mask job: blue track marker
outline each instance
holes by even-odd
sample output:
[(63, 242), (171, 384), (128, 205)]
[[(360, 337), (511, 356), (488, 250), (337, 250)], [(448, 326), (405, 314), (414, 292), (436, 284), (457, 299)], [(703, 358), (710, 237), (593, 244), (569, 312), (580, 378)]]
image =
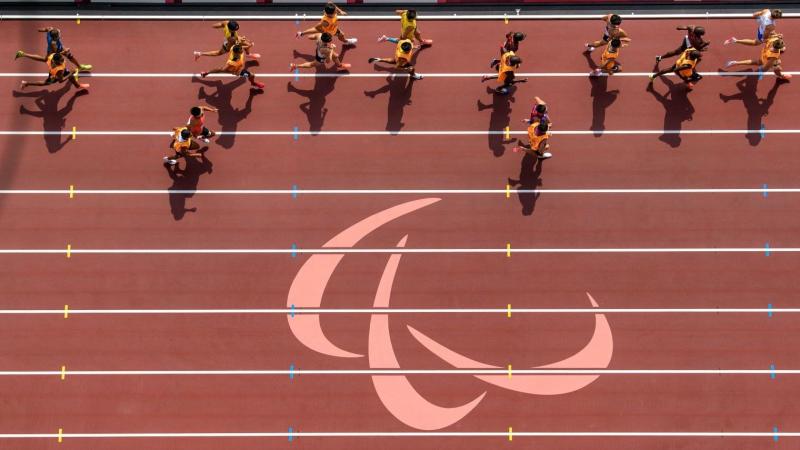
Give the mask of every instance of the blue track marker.
[(300, 23), (299, 16), (298, 14), (295, 14), (295, 25), (298, 26), (299, 26)]
[(758, 74), (758, 79), (759, 81), (763, 79), (763, 71), (760, 67), (758, 71), (759, 76)]
[(759, 132), (761, 139), (764, 139), (766, 135), (766, 128), (765, 124), (762, 123), (760, 127), (760, 131)]
[(776, 442), (778, 442), (779, 438), (778, 432), (778, 428), (779, 427), (775, 426), (773, 428), (773, 440)]
[(768, 316), (770, 319), (773, 315), (773, 311), (772, 310), (773, 306), (770, 302), (770, 304), (768, 304)]
[(289, 368), (289, 377), (291, 381), (294, 377), (294, 373), (295, 367), (292, 363)]
[(295, 312), (295, 305), (293, 304), (291, 304), (290, 309), (290, 317), (293, 318), (294, 318)]
[(294, 74), (295, 74), (294, 79), (295, 82), (299, 81), (299, 69), (295, 69)]
[(295, 126), (293, 129), (293, 138), (296, 142), (299, 138), (299, 127)]
[(297, 246), (294, 242), (291, 246), (292, 251), (291, 252), (291, 257), (293, 257), (293, 258), (297, 256)]
[(770, 256), (770, 250), (769, 243), (766, 243), (765, 246), (765, 256)]
[(767, 184), (763, 184), (763, 190), (762, 194), (764, 198), (767, 198), (768, 196), (768, 186)]
[(288, 441), (291, 442), (292, 442), (293, 438), (293, 429), (294, 428), (290, 427), (288, 429)]
[(293, 199), (296, 199), (298, 194), (298, 186), (296, 185), (292, 185), (292, 194), (291, 194)]
[(772, 379), (776, 379), (775, 366), (776, 365), (772, 364), (770, 366), (770, 378)]

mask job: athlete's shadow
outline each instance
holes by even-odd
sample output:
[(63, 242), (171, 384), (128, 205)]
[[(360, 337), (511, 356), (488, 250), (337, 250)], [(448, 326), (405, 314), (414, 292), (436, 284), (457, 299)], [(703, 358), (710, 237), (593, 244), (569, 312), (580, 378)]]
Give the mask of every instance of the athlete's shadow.
[(508, 184), (512, 187), (518, 187), (517, 193), (519, 201), (522, 207), (522, 214), (528, 216), (533, 214), (540, 193), (531, 191), (538, 189), (542, 184), (541, 176), (543, 161), (535, 157), (528, 153), (526, 153), (521, 160), (519, 178), (517, 179), (508, 178)]
[(213, 163), (203, 154), (201, 158), (193, 157), (183, 158), (185, 166), (182, 170), (179, 166), (181, 162), (174, 166), (164, 165), (173, 183), (169, 189), (169, 201), (172, 214), (175, 220), (182, 220), (187, 212), (197, 212), (197, 207), (186, 208), (186, 200), (193, 197), (194, 193), (179, 193), (173, 191), (196, 191), (199, 181), (201, 175), (213, 173)]
[[(606, 110), (615, 102), (620, 91), (617, 89), (609, 91), (608, 86), (609, 77), (605, 75), (600, 76), (589, 76), (589, 80), (591, 85), (592, 109), (592, 123), (590, 129), (595, 137), (599, 137), (603, 135), (605, 127)], [(584, 52), (586, 58), (590, 69), (594, 70), (598, 67), (592, 58), (590, 53)]]
[[(20, 105), (19, 109), (21, 114), (28, 115), (42, 119), (44, 132), (61, 132), (65, 129), (67, 115), (71, 112), (78, 97), (88, 94), (88, 91), (82, 90), (76, 91), (62, 108), (59, 108), (59, 104), (62, 97), (70, 90), (71, 86), (69, 83), (64, 83), (62, 87), (56, 90), (51, 90), (47, 89), (31, 92), (13, 91), (13, 97), (30, 97), (35, 98), (34, 103), (39, 110), (32, 110), (25, 107), (25, 105)], [(44, 134), (44, 140), (47, 148), (50, 153), (55, 153), (62, 149), (70, 140), (70, 136), (66, 136), (63, 140), (61, 134)]]
[[(299, 105), (300, 110), (307, 116), (309, 126), (309, 130), (313, 133), (321, 131), (327, 114), (328, 110), (325, 106), (327, 96), (332, 93), (339, 76), (319, 76), (322, 75), (333, 75), (344, 72), (337, 70), (335, 68), (320, 68), (316, 69), (314, 80), (314, 87), (310, 90), (299, 89), (293, 85), (291, 81), (287, 84), (287, 91), (295, 93), (307, 98), (308, 101)], [(294, 57), (312, 61), (315, 59), (314, 55), (302, 54), (294, 50)], [(340, 59), (344, 62), (344, 57), (349, 47), (344, 47), (339, 55)]]
[(497, 94), (493, 88), (487, 87), (486, 92), (492, 95), (492, 104), (483, 104), (480, 99), (476, 102), (478, 111), (482, 111), (488, 109), (492, 110), (490, 117), (488, 140), (488, 145), (490, 149), (496, 157), (502, 156), (505, 151), (505, 145), (517, 141), (513, 139), (506, 140), (504, 134), (505, 128), (510, 126), (510, 119), (512, 110), (511, 103), (515, 102), (514, 94), (516, 90), (514, 85), (509, 90), (508, 94), (503, 95)]
[(688, 96), (689, 92), (684, 83), (676, 83), (665, 77), (660, 77), (661, 81), (667, 86), (668, 92), (662, 94), (656, 91), (652, 83), (648, 83), (647, 91), (652, 94), (655, 99), (661, 103), (665, 111), (663, 125), (664, 132), (658, 139), (674, 148), (680, 147), (682, 140), (680, 134), (683, 122), (692, 120), (695, 110)]
[(731, 100), (741, 100), (743, 103), (747, 112), (747, 130), (750, 130), (746, 137), (751, 146), (755, 146), (759, 144), (762, 138), (760, 131), (762, 127), (764, 118), (768, 115), (769, 109), (773, 103), (779, 87), (787, 82), (777, 78), (766, 98), (762, 99), (758, 97), (757, 91), (758, 83), (758, 77), (754, 75), (750, 76), (745, 75), (744, 78), (736, 83), (739, 93), (731, 95), (719, 94), (721, 100), (726, 103)]
[[(242, 109), (236, 109), (231, 105), (233, 91), (238, 87), (244, 84), (247, 81), (241, 77), (232, 82), (226, 84), (222, 80), (218, 79), (211, 80), (193, 77), (192, 81), (205, 85), (198, 90), (198, 98), (219, 109), (217, 114), (218, 120), (221, 127), (222, 134), (216, 138), (216, 143), (224, 148), (232, 148), (236, 138), (235, 133), (238, 127), (238, 124), (248, 116), (252, 110), (252, 103), (255, 96), (263, 93), (263, 91), (254, 89), (249, 90), (247, 101)], [(212, 93), (207, 93), (205, 89), (206, 86), (217, 89)]]
[[(386, 130), (393, 134), (397, 134), (404, 126), (403, 119), (405, 107), (412, 104), (412, 94), (415, 80), (403, 71), (397, 71), (394, 67), (375, 64), (374, 69), (381, 72), (391, 72), (392, 74), (387, 77), (385, 85), (377, 89), (370, 91), (364, 91), (364, 95), (373, 98), (380, 94), (389, 93), (387, 109), (387, 115)], [(419, 49), (412, 55), (411, 64), (416, 66), (417, 56), (428, 47), (427, 46)]]

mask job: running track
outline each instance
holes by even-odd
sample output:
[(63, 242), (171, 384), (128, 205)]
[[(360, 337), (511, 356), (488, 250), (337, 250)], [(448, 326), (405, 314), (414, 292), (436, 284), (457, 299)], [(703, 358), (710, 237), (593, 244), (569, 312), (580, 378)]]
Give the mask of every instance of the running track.
[[(268, 88), (258, 96), (230, 78), (89, 78), (91, 93), (73, 98), (75, 90), (18, 93), (19, 76), (0, 76), (0, 88), (11, 95), (0, 112), (0, 129), (7, 131), (78, 131), (78, 137), (2, 135), (0, 189), (51, 189), (59, 194), (0, 194), (0, 249), (218, 249), (315, 249), (358, 220), (406, 201), (436, 196), (442, 201), (388, 223), (359, 242), (357, 249), (388, 249), (407, 233), (409, 248), (449, 249), (616, 248), (797, 248), (798, 193), (516, 194), (506, 199), (507, 178), (521, 179), (523, 189), (798, 188), (796, 134), (771, 131), (797, 129), (793, 111), (799, 99), (794, 83), (775, 85), (775, 78), (707, 76), (690, 96), (660, 80), (647, 92), (645, 77), (537, 77), (519, 88), (508, 103), (490, 95), (476, 77), (432, 77), (408, 86), (403, 78), (292, 78), (262, 78)], [(381, 405), (368, 375), (70, 376), (78, 370), (369, 369), (366, 359), (333, 358), (310, 351), (291, 335), (285, 314), (91, 315), (0, 315), (0, 371), (53, 371), (52, 376), (1, 376), (0, 434), (47, 434), (43, 438), (0, 439), (0, 448), (193, 448), (414, 448), (525, 446), (554, 449), (611, 448), (795, 448), (797, 437), (771, 437), (773, 431), (800, 432), (798, 374), (605, 374), (584, 389), (566, 395), (534, 396), (496, 388), (468, 375), (415, 375), (410, 378), (420, 393), (440, 406), (458, 406), (487, 391), (481, 405), (444, 432), (498, 432), (498, 437), (318, 437), (116, 438), (96, 441), (69, 437), (70, 433), (327, 432), (410, 432)], [(399, 308), (588, 308), (587, 291), (605, 308), (796, 308), (798, 253), (513, 253), (509, 259), (502, 253), (406, 254), (400, 264), (391, 300)], [(2, 254), (0, 306), (4, 310), (248, 308), (285, 308), (289, 286), (308, 254), (76, 254)], [(794, 313), (608, 313), (615, 346), (609, 369), (800, 369), (798, 323)], [(594, 319), (591, 314), (507, 314), (390, 314), (394, 350), (403, 369), (451, 369), (409, 336), (407, 324), (458, 352), (499, 367), (529, 368), (570, 357), (591, 339)], [(196, 73), (222, 61), (208, 58), (193, 64), (190, 51), (216, 49), (221, 37), (206, 22), (91, 22), (59, 22), (67, 46), (99, 73)], [(600, 26), (594, 21), (422, 22), (421, 31), (437, 43), (419, 54), (420, 73), (482, 73), (506, 30), (548, 28), (553, 37), (522, 43), (523, 72), (589, 72), (581, 43), (597, 38)], [(596, 131), (553, 136), (554, 158), (535, 168), (497, 134), (291, 136), (291, 131), (355, 131), (521, 131), (534, 94), (549, 102), (557, 131)], [(174, 181), (160, 163), (169, 138), (155, 135), (89, 136), (81, 131), (166, 131), (184, 121), (188, 107), (204, 101), (222, 110), (210, 127), (227, 132), (211, 145), (205, 163), (195, 161)], [(323, 308), (370, 308), (388, 254), (347, 254), (327, 287)], [(294, 40), (295, 22), (242, 22), (242, 31), (264, 56), (255, 73), (285, 73), (294, 49), (309, 54), (311, 43)], [(680, 20), (626, 21), (634, 43), (621, 54), (626, 72), (650, 72), (654, 56), (678, 45)], [(750, 36), (754, 24), (748, 20), (702, 20), (713, 43), (699, 70), (714, 72), (727, 60), (756, 56), (755, 48), (720, 46), (728, 35)], [(356, 73), (374, 73), (367, 57), (389, 55), (392, 48), (373, 39), (398, 27), (394, 22), (344, 22), (342, 28), (362, 42), (343, 56)], [(335, 314), (321, 318), (326, 335), (343, 348), (366, 354), (370, 314)], [(757, 437), (521, 437), (517, 432), (755, 432)], [(36, 21), (3, 21), (0, 54), (43, 49)], [(303, 194), (302, 189), (496, 189), (492, 194)], [(82, 194), (91, 189), (200, 189), (195, 195)], [(211, 195), (206, 189), (287, 189), (300, 195)], [(796, 21), (779, 23), (790, 48), (783, 63), (793, 71)], [(40, 72), (41, 65), (28, 60), (4, 65), (7, 73)], [(662, 134), (660, 130), (760, 130), (764, 132)], [(232, 131), (284, 131), (280, 136), (236, 136)], [(601, 134), (600, 130), (652, 130), (654, 134)], [(80, 191), (72, 200), (65, 192), (71, 184)], [(60, 427), (66, 437), (58, 444), (55, 434)], [(513, 443), (502, 434), (513, 426)]]

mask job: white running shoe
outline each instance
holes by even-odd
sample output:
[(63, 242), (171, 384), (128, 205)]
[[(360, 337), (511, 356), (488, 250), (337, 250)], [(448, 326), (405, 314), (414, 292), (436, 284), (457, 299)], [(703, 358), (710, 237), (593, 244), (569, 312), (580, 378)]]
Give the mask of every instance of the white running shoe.
[(358, 41), (358, 39), (356, 38), (350, 38), (346, 39), (346, 44), (352, 45), (356, 45)]
[(586, 45), (585, 43), (585, 52), (593, 52), (595, 49), (596, 48), (592, 46), (587, 43)]
[(734, 66), (736, 62), (732, 60), (727, 62), (726, 61), (725, 67), (728, 68)]
[(730, 37), (730, 38), (724, 41), (723, 45), (728, 45), (732, 43), (736, 43), (737, 42), (737, 38), (733, 37)]
[(385, 35), (383, 35), (377, 39), (379, 43), (384, 42), (388, 40), (388, 37)]
[(207, 144), (211, 142), (210, 141), (208, 138), (202, 138), (202, 141)]
[(544, 152), (544, 153), (537, 156), (537, 159), (543, 160), (544, 159), (548, 159), (552, 157), (553, 155), (549, 152)]
[(163, 160), (165, 164), (173, 165), (177, 164), (177, 160), (173, 160), (165, 156), (164, 158), (163, 156)]
[(201, 52), (199, 51), (195, 51), (193, 52), (194, 60), (197, 61), (201, 56)]
[(415, 80), (419, 80), (423, 79), (423, 75), (416, 73), (411, 77)]

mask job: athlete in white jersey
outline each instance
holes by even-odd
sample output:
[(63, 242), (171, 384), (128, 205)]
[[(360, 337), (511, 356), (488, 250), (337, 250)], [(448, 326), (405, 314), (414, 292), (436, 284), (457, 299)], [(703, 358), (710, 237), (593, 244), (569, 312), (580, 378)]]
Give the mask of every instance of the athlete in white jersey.
[(737, 39), (736, 37), (732, 37), (723, 42), (726, 45), (734, 43), (751, 46), (755, 46), (763, 44), (775, 31), (775, 23), (777, 19), (782, 17), (782, 10), (778, 9), (764, 9), (754, 13), (752, 17), (756, 18), (758, 24), (757, 37), (756, 39)]

